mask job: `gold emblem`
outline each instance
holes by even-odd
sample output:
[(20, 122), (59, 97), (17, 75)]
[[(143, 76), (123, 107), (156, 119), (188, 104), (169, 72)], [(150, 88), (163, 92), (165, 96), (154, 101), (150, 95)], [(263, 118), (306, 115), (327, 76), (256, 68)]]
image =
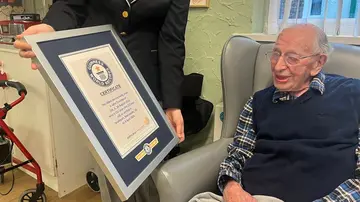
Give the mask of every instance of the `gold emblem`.
[(123, 17), (125, 18), (129, 17), (127, 16), (129, 15), (127, 11), (123, 11), (122, 14)]
[(145, 116), (144, 123), (146, 125), (150, 124), (149, 123), (149, 119), (146, 117)]

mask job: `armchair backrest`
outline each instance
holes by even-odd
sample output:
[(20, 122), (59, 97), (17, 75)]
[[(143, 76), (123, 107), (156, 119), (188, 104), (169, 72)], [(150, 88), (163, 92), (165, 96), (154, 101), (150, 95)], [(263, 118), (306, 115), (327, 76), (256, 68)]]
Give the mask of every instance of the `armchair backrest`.
[[(235, 132), (241, 110), (246, 102), (253, 93), (272, 85), (272, 80), (271, 76), (270, 63), (265, 57), (265, 53), (273, 48), (273, 43), (260, 43), (243, 36), (232, 36), (224, 45), (221, 58), (221, 72), (224, 108), (224, 118), (221, 137), (233, 137)], [(333, 49), (328, 61), (324, 67), (324, 72), (342, 75), (347, 77), (356, 78), (360, 78), (360, 47), (342, 44), (331, 44)]]

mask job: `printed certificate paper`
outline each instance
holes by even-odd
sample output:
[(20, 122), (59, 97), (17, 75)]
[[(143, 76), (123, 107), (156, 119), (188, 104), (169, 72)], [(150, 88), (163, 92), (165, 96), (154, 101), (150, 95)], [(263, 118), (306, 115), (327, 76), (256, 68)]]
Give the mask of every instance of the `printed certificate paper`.
[(109, 136), (123, 158), (128, 154), (157, 129), (158, 125), (149, 111), (141, 97), (136, 91), (134, 86), (128, 77), (122, 65), (109, 45), (104, 45), (87, 50), (61, 55), (59, 57), (81, 90), (84, 96), (92, 107), (100, 121), (106, 130)]

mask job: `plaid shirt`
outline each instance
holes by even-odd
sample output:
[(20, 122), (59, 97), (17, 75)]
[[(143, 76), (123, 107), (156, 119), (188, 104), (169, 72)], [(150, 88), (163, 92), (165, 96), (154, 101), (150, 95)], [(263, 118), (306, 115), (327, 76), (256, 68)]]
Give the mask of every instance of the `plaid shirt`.
[[(241, 184), (241, 173), (247, 159), (251, 158), (255, 147), (256, 135), (253, 129), (252, 120), (252, 98), (251, 96), (245, 105), (243, 110), (240, 115), (239, 120), (233, 142), (228, 147), (228, 157), (221, 163), (218, 181), (218, 187), (222, 193), (228, 179), (232, 179)], [(320, 199), (313, 201), (316, 202), (345, 202), (360, 201), (360, 132), (359, 134), (359, 142), (358, 147), (356, 150), (356, 155), (358, 158), (356, 171), (357, 175), (357, 179), (349, 179), (340, 185), (332, 192)], [(325, 90), (325, 74), (320, 73), (310, 82), (310, 88), (317, 90), (322, 95)], [(276, 90), (273, 96), (273, 102), (276, 103), (282, 101), (296, 99), (296, 97), (285, 92), (281, 92)]]

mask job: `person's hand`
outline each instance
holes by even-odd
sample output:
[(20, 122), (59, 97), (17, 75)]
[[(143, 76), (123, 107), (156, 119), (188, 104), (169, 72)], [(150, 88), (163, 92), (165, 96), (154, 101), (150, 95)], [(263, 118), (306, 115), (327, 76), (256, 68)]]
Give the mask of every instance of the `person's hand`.
[(255, 201), (257, 200), (244, 190), (242, 188), (239, 183), (235, 182), (237, 181), (231, 180), (233, 181), (230, 181), (226, 184), (223, 195), (224, 202), (257, 202)]
[(180, 109), (178, 109), (170, 108), (165, 111), (168, 119), (176, 132), (177, 135), (180, 140), (179, 144), (185, 140), (184, 129), (184, 123), (182, 114)]
[[(21, 39), (26, 35), (31, 35), (41, 33), (54, 32), (55, 30), (50, 25), (44, 24), (40, 24), (38, 25), (34, 25), (25, 30), (22, 34), (16, 36), (16, 40), (14, 43), (14, 47), (18, 49), (19, 49), (19, 55), (23, 58), (30, 58), (32, 59), (36, 57), (33, 51), (31, 46), (23, 40)], [(34, 63), (31, 64), (32, 69), (37, 69), (37, 65)]]

